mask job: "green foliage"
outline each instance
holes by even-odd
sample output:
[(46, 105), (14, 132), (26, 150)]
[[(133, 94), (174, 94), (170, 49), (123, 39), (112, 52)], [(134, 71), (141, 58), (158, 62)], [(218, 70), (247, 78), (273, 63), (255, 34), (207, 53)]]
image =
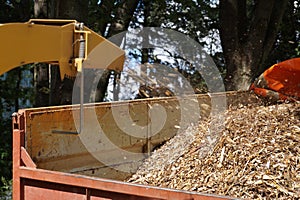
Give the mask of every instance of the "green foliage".
[(28, 21), (31, 16), (32, 16), (33, 6), (33, 1), (31, 0), (0, 0), (0, 23), (15, 22), (17, 22)]
[(296, 56), (297, 57), (299, 57), (300, 55), (300, 43), (296, 49), (295, 48)]
[(1, 177), (0, 184), (1, 182), (0, 193), (0, 199), (3, 200), (8, 200), (12, 199), (12, 179), (8, 180), (4, 177), (1, 176), (0, 179)]
[(147, 26), (150, 27), (160, 27), (167, 28), (181, 32), (189, 36), (197, 41), (203, 45), (207, 42), (200, 40), (208, 36), (208, 33), (213, 29), (217, 28), (218, 6), (212, 1), (207, 0), (205, 1), (183, 0), (167, 0), (145, 1), (145, 0), (140, 3), (135, 16), (132, 21), (133, 27)]
[[(3, 199), (11, 199), (11, 190), (12, 168), (12, 134), (11, 119), (10, 117), (12, 113), (17, 110), (21, 107), (30, 104), (30, 98), (32, 98), (32, 86), (30, 86), (24, 82), (23, 78), (25, 79), (28, 74), (24, 73), (24, 70), (28, 70), (27, 66), (9, 72), (1, 76), (0, 77), (0, 119), (1, 117), (0, 126), (0, 197), (3, 197)], [(22, 1), (14, 0), (0, 0), (0, 23), (17, 22), (26, 21), (31, 17), (33, 1), (26, 0)]]
[(0, 122), (0, 169), (1, 175), (0, 188), (0, 192), (4, 193), (8, 189), (10, 189), (9, 184), (12, 177), (12, 131), (11, 114), (21, 108), (28, 107), (32, 105), (31, 99), (33, 95), (32, 81), (32, 77), (30, 75), (30, 66), (24, 66), (13, 70), (5, 74), (0, 77), (0, 92), (1, 96), (0, 101), (1, 101), (0, 108), (1, 121)]
[(0, 172), (1, 170), (0, 179), (1, 177), (0, 186), (0, 196), (4, 196), (4, 192), (5, 193), (10, 190), (9, 183), (12, 178), (12, 139), (11, 135), (12, 131), (11, 126), (11, 122), (10, 118), (6, 119), (1, 120), (0, 125), (1, 134), (0, 137)]

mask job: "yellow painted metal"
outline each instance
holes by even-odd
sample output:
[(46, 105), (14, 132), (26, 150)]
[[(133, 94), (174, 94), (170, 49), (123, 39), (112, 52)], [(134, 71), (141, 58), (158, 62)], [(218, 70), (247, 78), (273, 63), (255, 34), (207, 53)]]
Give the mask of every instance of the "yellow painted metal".
[(59, 64), (62, 78), (66, 76), (75, 77), (77, 72), (75, 59), (78, 58), (79, 46), (78, 40), (81, 33), (85, 33), (86, 45), (86, 53), (87, 55), (95, 49), (102, 48), (106, 48), (100, 51), (106, 52), (98, 56), (101, 63), (94, 63), (94, 65), (84, 65), (88, 68), (98, 68), (105, 69), (105, 68), (119, 71), (122, 70), (124, 59), (124, 51), (115, 45), (86, 27), (85, 26), (84, 31), (77, 31), (76, 28), (77, 22), (74, 20), (30, 20), (29, 22), (23, 23), (10, 23), (0, 25), (0, 41), (1, 47), (0, 51), (1, 55), (0, 64), (0, 75), (12, 69), (25, 64), (40, 62)]

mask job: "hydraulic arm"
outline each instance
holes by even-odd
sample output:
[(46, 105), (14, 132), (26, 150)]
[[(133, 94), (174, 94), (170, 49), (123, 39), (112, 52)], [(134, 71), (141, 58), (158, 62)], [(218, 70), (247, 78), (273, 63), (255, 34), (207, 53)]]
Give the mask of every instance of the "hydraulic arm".
[(73, 20), (42, 20), (34, 19), (24, 23), (10, 23), (0, 25), (0, 51), (1, 55), (0, 64), (0, 75), (12, 69), (25, 64), (40, 62), (55, 64), (60, 65), (60, 73), (62, 80), (65, 76), (70, 77), (75, 77), (77, 72), (81, 70), (82, 62), (86, 60), (88, 55), (93, 49), (97, 47), (97, 56), (101, 62), (91, 65), (86, 64), (85, 68), (96, 68), (109, 69), (118, 71), (122, 70), (124, 59), (124, 51), (88, 28), (83, 26), (83, 24)]

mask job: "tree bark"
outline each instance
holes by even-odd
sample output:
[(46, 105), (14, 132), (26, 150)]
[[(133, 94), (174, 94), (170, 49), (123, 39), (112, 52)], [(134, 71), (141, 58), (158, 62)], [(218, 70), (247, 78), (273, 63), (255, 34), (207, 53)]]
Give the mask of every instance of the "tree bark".
[(276, 35), (284, 13), (288, 0), (279, 1), (273, 0), (267, 1), (261, 0), (255, 1), (254, 10), (252, 16), (247, 16), (247, 0), (220, 0), (220, 32), (221, 40), (225, 61), (227, 68), (227, 73), (225, 79), (227, 90), (247, 90), (255, 76), (261, 73), (261, 69), (265, 61), (271, 50), (271, 48), (275, 41)]

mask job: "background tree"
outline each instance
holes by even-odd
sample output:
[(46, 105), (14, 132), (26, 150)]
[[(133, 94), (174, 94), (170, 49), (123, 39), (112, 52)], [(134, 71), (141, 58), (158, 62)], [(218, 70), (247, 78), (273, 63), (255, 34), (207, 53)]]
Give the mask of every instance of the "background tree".
[(247, 90), (254, 77), (262, 72), (262, 70), (271, 51), (281, 24), (282, 18), (288, 4), (288, 0), (277, 1), (275, 0), (266, 1), (262, 0), (251, 1), (243, 0), (220, 0), (220, 16), (219, 20), (220, 26), (220, 33), (223, 50), (227, 72), (225, 80), (229, 90)]
[[(10, 189), (10, 182), (12, 175), (12, 145), (12, 138), (11, 117), (10, 117), (12, 113), (18, 111), (18, 109), (26, 106), (30, 106), (31, 96), (29, 95), (32, 91), (32, 84), (28, 81), (27, 77), (30, 76), (29, 66), (23, 66), (23, 67), (14, 69), (9, 72), (5, 74), (0, 76), (0, 115), (1, 119), (0, 124), (0, 191), (0, 198), (5, 191)], [(0, 23), (15, 22), (24, 22), (31, 18), (32, 8), (33, 3), (29, 0), (19, 1), (15, 0), (11, 1), (4, 0), (0, 0)]]
[(277, 62), (300, 56), (299, 52), (300, 42), (300, 37), (299, 33), (300, 27), (300, 1), (298, 0), (288, 0), (288, 4), (283, 16), (282, 22), (277, 33), (276, 38), (265, 65), (265, 67), (271, 66), (273, 64)]
[[(102, 30), (106, 30), (107, 31), (101, 34), (108, 38), (123, 31), (127, 30), (133, 18), (133, 16), (139, 2), (139, 0), (125, 0), (115, 3), (113, 7), (111, 4), (113, 3), (109, 3), (107, 2), (112, 2), (108, 0), (107, 1), (103, 1), (100, 5), (102, 8), (102, 10), (106, 7), (104, 3), (108, 4), (108, 8), (111, 8), (109, 14), (110, 17), (106, 24), (103, 25)], [(98, 93), (96, 101), (100, 102), (104, 100), (107, 90), (110, 78), (113, 74), (115, 79), (114, 84), (114, 88), (116, 88), (116, 80), (120, 79), (120, 73), (114, 72), (110, 70), (104, 70), (104, 71), (97, 85), (97, 93)], [(119, 45), (121, 44), (116, 44)]]
[[(36, 107), (52, 105), (71, 104), (72, 100), (72, 92), (74, 80), (66, 77), (62, 77), (63, 81), (61, 79), (58, 66), (51, 66), (47, 64), (40, 63), (35, 66), (34, 71), (34, 78), (36, 94), (35, 103)], [(80, 22), (87, 23), (88, 21), (88, 0), (70, 0), (66, 1), (58, 0), (34, 0), (34, 13), (36, 18), (47, 18), (70, 19), (75, 19)]]
[[(81, 1), (75, 0), (69, 1), (51, 0), (35, 0), (35, 14), (40, 14), (36, 17), (67, 19), (75, 19), (90, 27), (95, 31), (105, 37), (109, 37), (127, 29), (132, 18), (137, 5), (139, 1), (138, 0), (132, 1), (127, 0), (125, 1), (113, 1), (109, 0), (99, 1)], [(59, 75), (59, 71), (58, 67), (52, 66), (51, 69), (47, 66), (43, 64), (40, 64), (36, 69), (36, 98), (35, 105), (38, 106), (68, 104), (72, 103), (72, 92), (74, 81), (71, 79), (66, 78), (61, 82)], [(120, 75), (109, 70), (105, 70), (98, 83), (97, 90), (97, 97), (96, 101), (103, 101), (107, 90), (108, 83), (113, 73), (116, 78)], [(97, 73), (95, 70), (89, 73), (96, 73), (89, 75), (96, 77)]]

